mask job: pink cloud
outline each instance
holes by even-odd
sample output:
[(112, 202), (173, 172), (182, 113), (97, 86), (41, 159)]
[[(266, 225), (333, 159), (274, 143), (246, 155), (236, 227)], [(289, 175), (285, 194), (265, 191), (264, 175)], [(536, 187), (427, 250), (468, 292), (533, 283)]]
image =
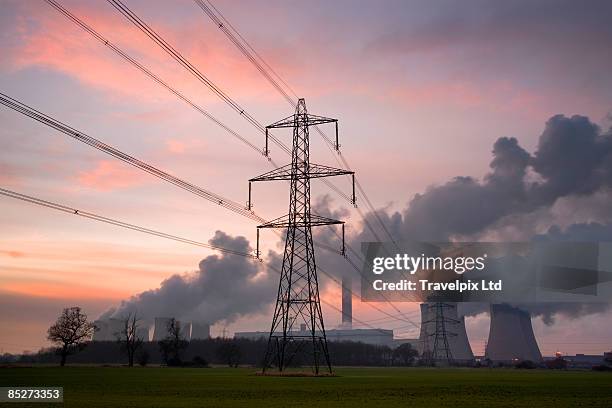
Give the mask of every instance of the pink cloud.
[(101, 290), (100, 286), (75, 284), (68, 285), (64, 282), (12, 282), (3, 284), (1, 290), (9, 293), (14, 294), (65, 300), (74, 299), (88, 299), (93, 300), (98, 299), (111, 300), (120, 300), (130, 295), (130, 292), (126, 290), (105, 288)]
[(9, 164), (0, 163), (0, 183), (4, 186), (14, 185), (18, 184), (19, 179), (16, 174), (18, 170), (11, 166), (7, 165)]
[(100, 191), (108, 191), (136, 186), (146, 183), (144, 174), (142, 174), (122, 163), (107, 160), (103, 160), (98, 162), (94, 169), (87, 171), (81, 172), (78, 177), (78, 182), (82, 185)]
[[(174, 138), (165, 139), (165, 149), (162, 154), (170, 153), (174, 155), (179, 155), (186, 156), (195, 154), (196, 162), (200, 162), (201, 158), (200, 153), (205, 150), (207, 146), (205, 141), (200, 137), (178, 137)], [(182, 161), (187, 159), (185, 156)]]
[[(158, 85), (81, 29), (54, 10), (25, 3), (19, 4), (13, 32), (19, 45), (7, 51), (6, 65), (15, 71), (32, 67), (45, 67), (68, 75), (89, 86), (108, 91), (114, 96), (127, 96), (145, 101), (158, 100), (174, 100), (174, 96)], [(237, 98), (243, 97), (275, 100), (279, 98), (257, 71), (221, 34), (214, 31), (216, 27), (206, 24), (205, 16), (195, 15), (192, 19), (181, 22), (180, 26), (173, 26), (151, 19), (140, 10), (134, 10), (150, 25), (214, 82)], [(204, 85), (193, 86), (199, 83), (144, 35), (110, 8), (81, 4), (68, 7), (69, 11), (99, 32), (104, 37), (138, 60), (168, 83), (182, 91), (188, 89), (207, 103), (218, 102), (218, 98), (206, 90)], [(220, 36), (214, 41), (206, 41), (211, 33)], [(270, 62), (278, 66), (280, 62), (271, 57)], [(279, 50), (271, 55), (284, 55)], [(36, 22), (27, 21), (25, 15)]]
[(2, 254), (8, 256), (12, 258), (20, 258), (25, 256), (25, 253), (21, 252), (22, 251), (10, 250), (0, 250), (0, 254)]
[(182, 141), (174, 139), (170, 139), (166, 141), (166, 145), (169, 152), (175, 154), (180, 154), (184, 153), (186, 148), (186, 144)]
[(537, 92), (523, 87), (518, 84), (506, 80), (491, 82), (476, 82), (457, 80), (440, 80), (432, 83), (404, 84), (393, 87), (388, 93), (379, 95), (378, 99), (392, 101), (411, 108), (428, 106), (434, 108), (449, 107), (463, 109), (471, 109), (476, 108), (490, 112), (501, 113), (520, 112), (534, 119), (540, 119), (549, 113), (544, 107), (549, 106), (552, 95)]

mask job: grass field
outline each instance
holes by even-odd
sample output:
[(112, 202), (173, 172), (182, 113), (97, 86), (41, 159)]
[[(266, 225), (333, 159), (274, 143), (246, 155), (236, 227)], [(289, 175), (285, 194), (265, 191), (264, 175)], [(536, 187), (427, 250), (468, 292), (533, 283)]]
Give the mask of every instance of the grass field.
[[(64, 367), (34, 367), (30, 368), (0, 368), (0, 386), (64, 386), (64, 407), (234, 407), (238, 406), (263, 407), (414, 407), (612, 407), (612, 374), (603, 372), (551, 371), (540, 370), (484, 369), (361, 368), (337, 368), (337, 377), (318, 378), (306, 377), (263, 377), (254, 375), (255, 369), (210, 368), (206, 369), (184, 368)], [(11, 407), (26, 407), (25, 403), (10, 403)], [(36, 403), (30, 405), (39, 408), (46, 404)], [(61, 404), (48, 404), (57, 407)]]

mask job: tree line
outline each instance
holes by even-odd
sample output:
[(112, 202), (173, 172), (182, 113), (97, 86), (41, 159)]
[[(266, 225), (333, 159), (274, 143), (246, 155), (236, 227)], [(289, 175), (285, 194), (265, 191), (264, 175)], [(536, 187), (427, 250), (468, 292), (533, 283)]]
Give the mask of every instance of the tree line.
[[(138, 338), (137, 333), (141, 322), (136, 313), (130, 313), (121, 318), (121, 330), (115, 334), (116, 341), (90, 341), (96, 328), (78, 306), (65, 309), (48, 331), (48, 338), (54, 345), (35, 354), (21, 356), (19, 361), (35, 363), (59, 363), (62, 367), (69, 360), (73, 363), (104, 364), (126, 364), (131, 367), (135, 365), (161, 364), (171, 366), (206, 366), (210, 364), (221, 364), (233, 367), (241, 365), (260, 366), (267, 346), (267, 339), (256, 340), (243, 338), (233, 339), (215, 338), (187, 341), (178, 322), (174, 319), (169, 320), (166, 337), (160, 341), (148, 341)], [(394, 350), (386, 346), (347, 341), (329, 343), (329, 351), (335, 365), (386, 366), (398, 365), (402, 366), (413, 365), (418, 354), (409, 344), (403, 344)], [(302, 361), (308, 361), (306, 356), (298, 354), (293, 359), (294, 365), (300, 365)]]

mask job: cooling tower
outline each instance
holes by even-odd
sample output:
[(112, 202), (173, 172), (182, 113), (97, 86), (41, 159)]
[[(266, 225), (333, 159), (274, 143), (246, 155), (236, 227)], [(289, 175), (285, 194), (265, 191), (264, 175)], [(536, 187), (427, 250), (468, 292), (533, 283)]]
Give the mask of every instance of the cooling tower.
[(124, 322), (120, 319), (115, 318), (111, 318), (109, 319), (108, 320), (108, 329), (109, 329), (108, 333), (109, 337), (108, 340), (110, 341), (114, 341), (121, 337), (122, 334), (124, 330)]
[[(459, 318), (458, 316), (456, 304), (452, 303), (447, 303), (453, 306), (442, 309), (444, 318), (450, 320), (445, 322), (445, 328), (448, 334), (447, 338), (453, 361), (460, 364), (471, 364), (474, 360), (474, 356), (469, 342), (467, 336), (464, 317)], [(424, 351), (428, 350), (433, 353), (434, 343), (434, 335), (436, 326), (435, 322), (436, 314), (435, 308), (431, 307), (434, 303), (423, 303), (420, 305), (421, 311), (421, 327), (418, 351), (422, 355)]]
[(350, 277), (343, 277), (342, 280), (342, 328), (347, 329), (352, 328), (352, 282)]
[(171, 318), (161, 317), (156, 317), (155, 320), (154, 326), (153, 341), (160, 341), (166, 338), (169, 334), (168, 329), (170, 324)]
[(191, 339), (192, 323), (190, 322), (185, 323), (179, 322), (179, 326), (181, 331), (181, 335), (183, 339), (188, 341)]
[(92, 341), (106, 341), (108, 337), (108, 326), (107, 321), (103, 320), (97, 320), (93, 322), (96, 328), (96, 329), (93, 334)]
[(138, 327), (136, 333), (136, 337), (141, 340), (147, 342), (145, 341), (149, 341), (149, 327)]
[(93, 341), (115, 341), (121, 335), (123, 328), (123, 322), (119, 319), (112, 318), (104, 320), (98, 320), (94, 322), (97, 329), (94, 333), (93, 337)]
[(193, 322), (192, 324), (191, 335), (191, 340), (199, 340), (206, 339), (210, 338), (210, 325), (206, 323), (200, 322)]
[(519, 360), (529, 360), (535, 362), (539, 362), (543, 359), (535, 338), (529, 313), (505, 304), (491, 304), (490, 311), (491, 319), (489, 336), (485, 353), (485, 357), (495, 362), (511, 362)]

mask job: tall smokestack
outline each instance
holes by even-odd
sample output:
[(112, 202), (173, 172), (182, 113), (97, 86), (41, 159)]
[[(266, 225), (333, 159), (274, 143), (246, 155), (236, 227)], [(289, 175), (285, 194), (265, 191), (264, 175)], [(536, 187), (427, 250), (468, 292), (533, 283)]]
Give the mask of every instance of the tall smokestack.
[(348, 329), (352, 328), (352, 281), (350, 277), (343, 277), (342, 280), (342, 327)]

